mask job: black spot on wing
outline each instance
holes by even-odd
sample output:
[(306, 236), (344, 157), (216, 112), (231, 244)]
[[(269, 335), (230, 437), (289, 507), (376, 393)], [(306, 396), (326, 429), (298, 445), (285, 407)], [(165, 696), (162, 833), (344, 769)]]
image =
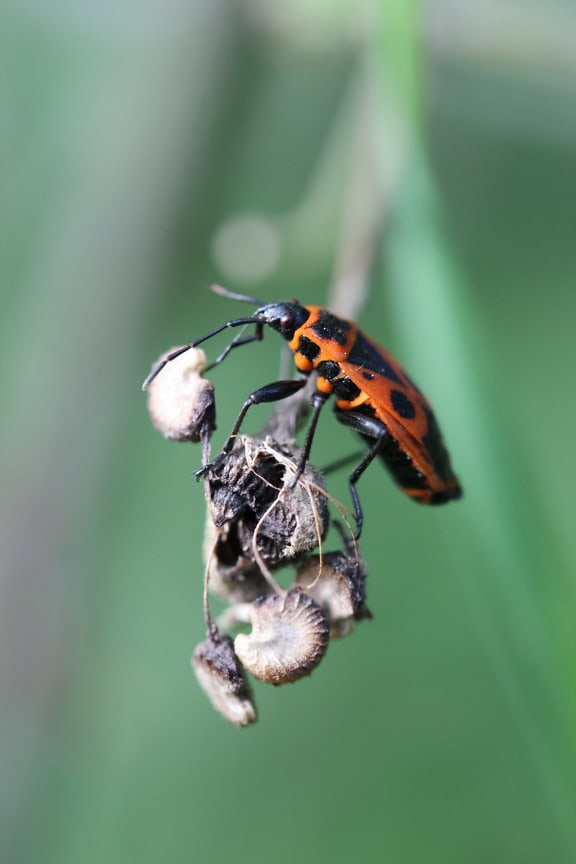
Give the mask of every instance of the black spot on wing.
[(405, 382), (399, 377), (384, 355), (364, 337), (358, 333), (351, 351), (348, 357), (348, 362), (353, 364), (364, 370), (375, 373), (384, 377), (390, 381), (405, 386)]
[(424, 490), (428, 488), (428, 484), (423, 474), (416, 469), (411, 459), (406, 452), (402, 449), (397, 440), (390, 435), (387, 435), (384, 440), (379, 455), (397, 484), (402, 488), (409, 489), (420, 489)]
[(416, 410), (412, 401), (408, 398), (404, 392), (394, 389), (393, 388), (390, 395), (393, 409), (402, 419), (413, 419), (416, 414)]
[(449, 455), (444, 445), (439, 427), (435, 418), (430, 408), (426, 407), (425, 411), (427, 422), (427, 432), (421, 439), (423, 445), (430, 458), (436, 472), (441, 479), (448, 483), (455, 482), (455, 478), (451, 467)]
[(352, 427), (369, 446), (373, 445), (375, 438), (381, 436), (382, 430), (386, 433), (382, 438), (378, 455), (398, 485), (404, 489), (414, 489), (425, 490), (429, 488), (425, 476), (415, 467), (411, 458), (395, 438), (391, 435), (383, 422), (377, 419), (374, 434), (369, 433), (370, 425), (366, 424), (363, 429), (361, 423), (354, 423), (354, 417), (366, 416), (372, 418), (374, 414), (374, 410), (369, 404), (365, 403), (350, 411), (336, 410), (336, 417), (344, 424)]
[(347, 333), (351, 327), (350, 322), (341, 319), (326, 310), (322, 310), (318, 318), (311, 328), (315, 334), (324, 340), (333, 341), (340, 345), (345, 346), (348, 341)]
[(439, 492), (434, 492), (431, 497), (430, 503), (434, 505), (446, 503), (452, 500), (456, 500), (461, 498), (463, 493), (459, 485), (453, 485)]

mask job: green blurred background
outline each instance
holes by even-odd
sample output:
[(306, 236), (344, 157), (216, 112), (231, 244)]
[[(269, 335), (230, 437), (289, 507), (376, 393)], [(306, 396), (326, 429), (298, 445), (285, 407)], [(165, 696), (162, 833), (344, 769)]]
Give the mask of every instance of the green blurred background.
[[(559, 864), (576, 861), (575, 536), (574, 530), (576, 123), (576, 9), (568, 2), (430, 0), (422, 5), (405, 2), (166, 0), (161, 3), (5, 0), (0, 15), (1, 232), (2, 478), (0, 860), (5, 864), (87, 864), (91, 862), (384, 861), (394, 864)], [(313, 677), (288, 688), (255, 687), (261, 720), (248, 730), (230, 729), (209, 705), (189, 670), (189, 655), (204, 633), (201, 607), (203, 496), (191, 475), (201, 459), (197, 448), (164, 442), (148, 422), (140, 382), (157, 354), (247, 310), (206, 291), (211, 280), (264, 298), (326, 303), (330, 287), (348, 277), (370, 290), (359, 322), (403, 360), (437, 410), (466, 494), (463, 502), (433, 511), (413, 506), (375, 466), (360, 483), (366, 518), (363, 551), (369, 565), (369, 601), (376, 618), (333, 646)], [(245, 393), (270, 379), (278, 361), (278, 339), (272, 334), (214, 371), (221, 442)], [(350, 449), (350, 433), (325, 416), (313, 454), (319, 466)], [(330, 489), (347, 501), (345, 479), (333, 477)], [(251, 430), (267, 415), (255, 408)]]

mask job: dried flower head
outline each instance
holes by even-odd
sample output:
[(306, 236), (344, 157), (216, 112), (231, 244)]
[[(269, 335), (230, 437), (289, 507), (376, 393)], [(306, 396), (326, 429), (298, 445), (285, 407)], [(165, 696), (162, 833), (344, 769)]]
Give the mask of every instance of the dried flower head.
[(236, 653), (243, 665), (259, 680), (277, 685), (294, 681), (310, 673), (324, 656), (328, 642), (329, 628), (325, 617), (317, 604), (301, 590), (297, 588), (289, 591), (264, 597), (256, 601), (250, 609), (249, 615), (252, 625), (251, 633), (237, 635), (234, 644)]
[(347, 635), (353, 629), (354, 621), (373, 617), (365, 602), (366, 598), (365, 586), (366, 570), (364, 562), (353, 555), (338, 551), (325, 554), (322, 559), (317, 555), (312, 556), (306, 560), (298, 570), (294, 585), (298, 586), (320, 606), (329, 621), (331, 638), (340, 638)]
[(261, 440), (239, 435), (238, 446), (214, 462), (209, 474), (210, 505), (213, 521), (218, 528), (234, 525), (234, 530), (229, 530), (226, 541), (227, 549), (221, 551), (229, 562), (243, 558), (254, 560), (254, 542), (263, 561), (269, 567), (279, 566), (315, 548), (325, 535), (330, 521), (322, 476), (314, 467), (308, 464), (298, 484), (292, 489), (288, 489), (291, 480), (294, 476), (299, 456), (298, 448), (279, 444), (271, 439)]
[[(153, 425), (167, 438), (182, 441), (199, 441), (205, 433), (209, 434), (215, 429), (215, 409), (213, 387), (212, 383), (201, 376), (206, 366), (206, 355), (200, 348), (192, 348), (170, 361), (148, 385), (148, 409)], [(157, 362), (160, 362), (176, 349), (163, 353)]]
[(197, 646), (191, 659), (191, 663), (199, 683), (215, 708), (233, 725), (241, 727), (256, 722), (257, 716), (249, 686), (234, 650), (232, 639), (226, 635), (214, 634)]

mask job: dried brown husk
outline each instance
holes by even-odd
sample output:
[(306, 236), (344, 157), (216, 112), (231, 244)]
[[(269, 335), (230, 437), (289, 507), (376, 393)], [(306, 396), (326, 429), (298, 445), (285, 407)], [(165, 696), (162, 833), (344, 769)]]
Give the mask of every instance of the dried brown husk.
[[(202, 377), (206, 364), (206, 355), (200, 348), (191, 348), (167, 363), (147, 386), (148, 400), (148, 409), (153, 425), (167, 438), (180, 441), (199, 441), (215, 429), (215, 413), (214, 390), (212, 383)], [(158, 364), (179, 346), (161, 355), (157, 362)]]
[(208, 584), (210, 592), (232, 603), (250, 602), (272, 591), (272, 586), (262, 573), (258, 565), (252, 558), (245, 555), (238, 537), (238, 522), (232, 521), (217, 529), (208, 513), (206, 523), (204, 545), (204, 559), (207, 566)]
[(198, 645), (193, 654), (191, 661), (197, 680), (216, 710), (235, 726), (242, 727), (256, 722), (257, 714), (250, 688), (234, 649), (232, 640), (228, 635), (214, 634)]
[(294, 475), (299, 456), (299, 448), (279, 444), (272, 439), (260, 440), (240, 435), (238, 445), (230, 452), (217, 458), (210, 471), (209, 480), (211, 517), (217, 528), (229, 527), (221, 549), (221, 557), (231, 566), (241, 558), (251, 561), (255, 560), (254, 543), (263, 562), (270, 568), (282, 565), (316, 548), (326, 534), (330, 522), (323, 478), (316, 469), (308, 465), (299, 481), (293, 489), (286, 488)]
[(311, 556), (299, 567), (294, 584), (298, 586), (314, 599), (326, 615), (330, 625), (330, 634), (332, 638), (342, 638), (350, 633), (356, 621), (373, 617), (366, 604), (366, 568), (362, 559), (341, 551), (327, 553), (321, 557), (317, 555)]

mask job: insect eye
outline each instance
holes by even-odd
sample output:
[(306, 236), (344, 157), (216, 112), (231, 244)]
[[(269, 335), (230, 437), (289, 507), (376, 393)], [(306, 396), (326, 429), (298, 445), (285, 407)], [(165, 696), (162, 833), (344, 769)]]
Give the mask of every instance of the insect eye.
[(281, 315), (280, 320), (280, 325), (282, 329), (291, 330), (294, 326), (294, 316), (292, 312), (286, 311)]

